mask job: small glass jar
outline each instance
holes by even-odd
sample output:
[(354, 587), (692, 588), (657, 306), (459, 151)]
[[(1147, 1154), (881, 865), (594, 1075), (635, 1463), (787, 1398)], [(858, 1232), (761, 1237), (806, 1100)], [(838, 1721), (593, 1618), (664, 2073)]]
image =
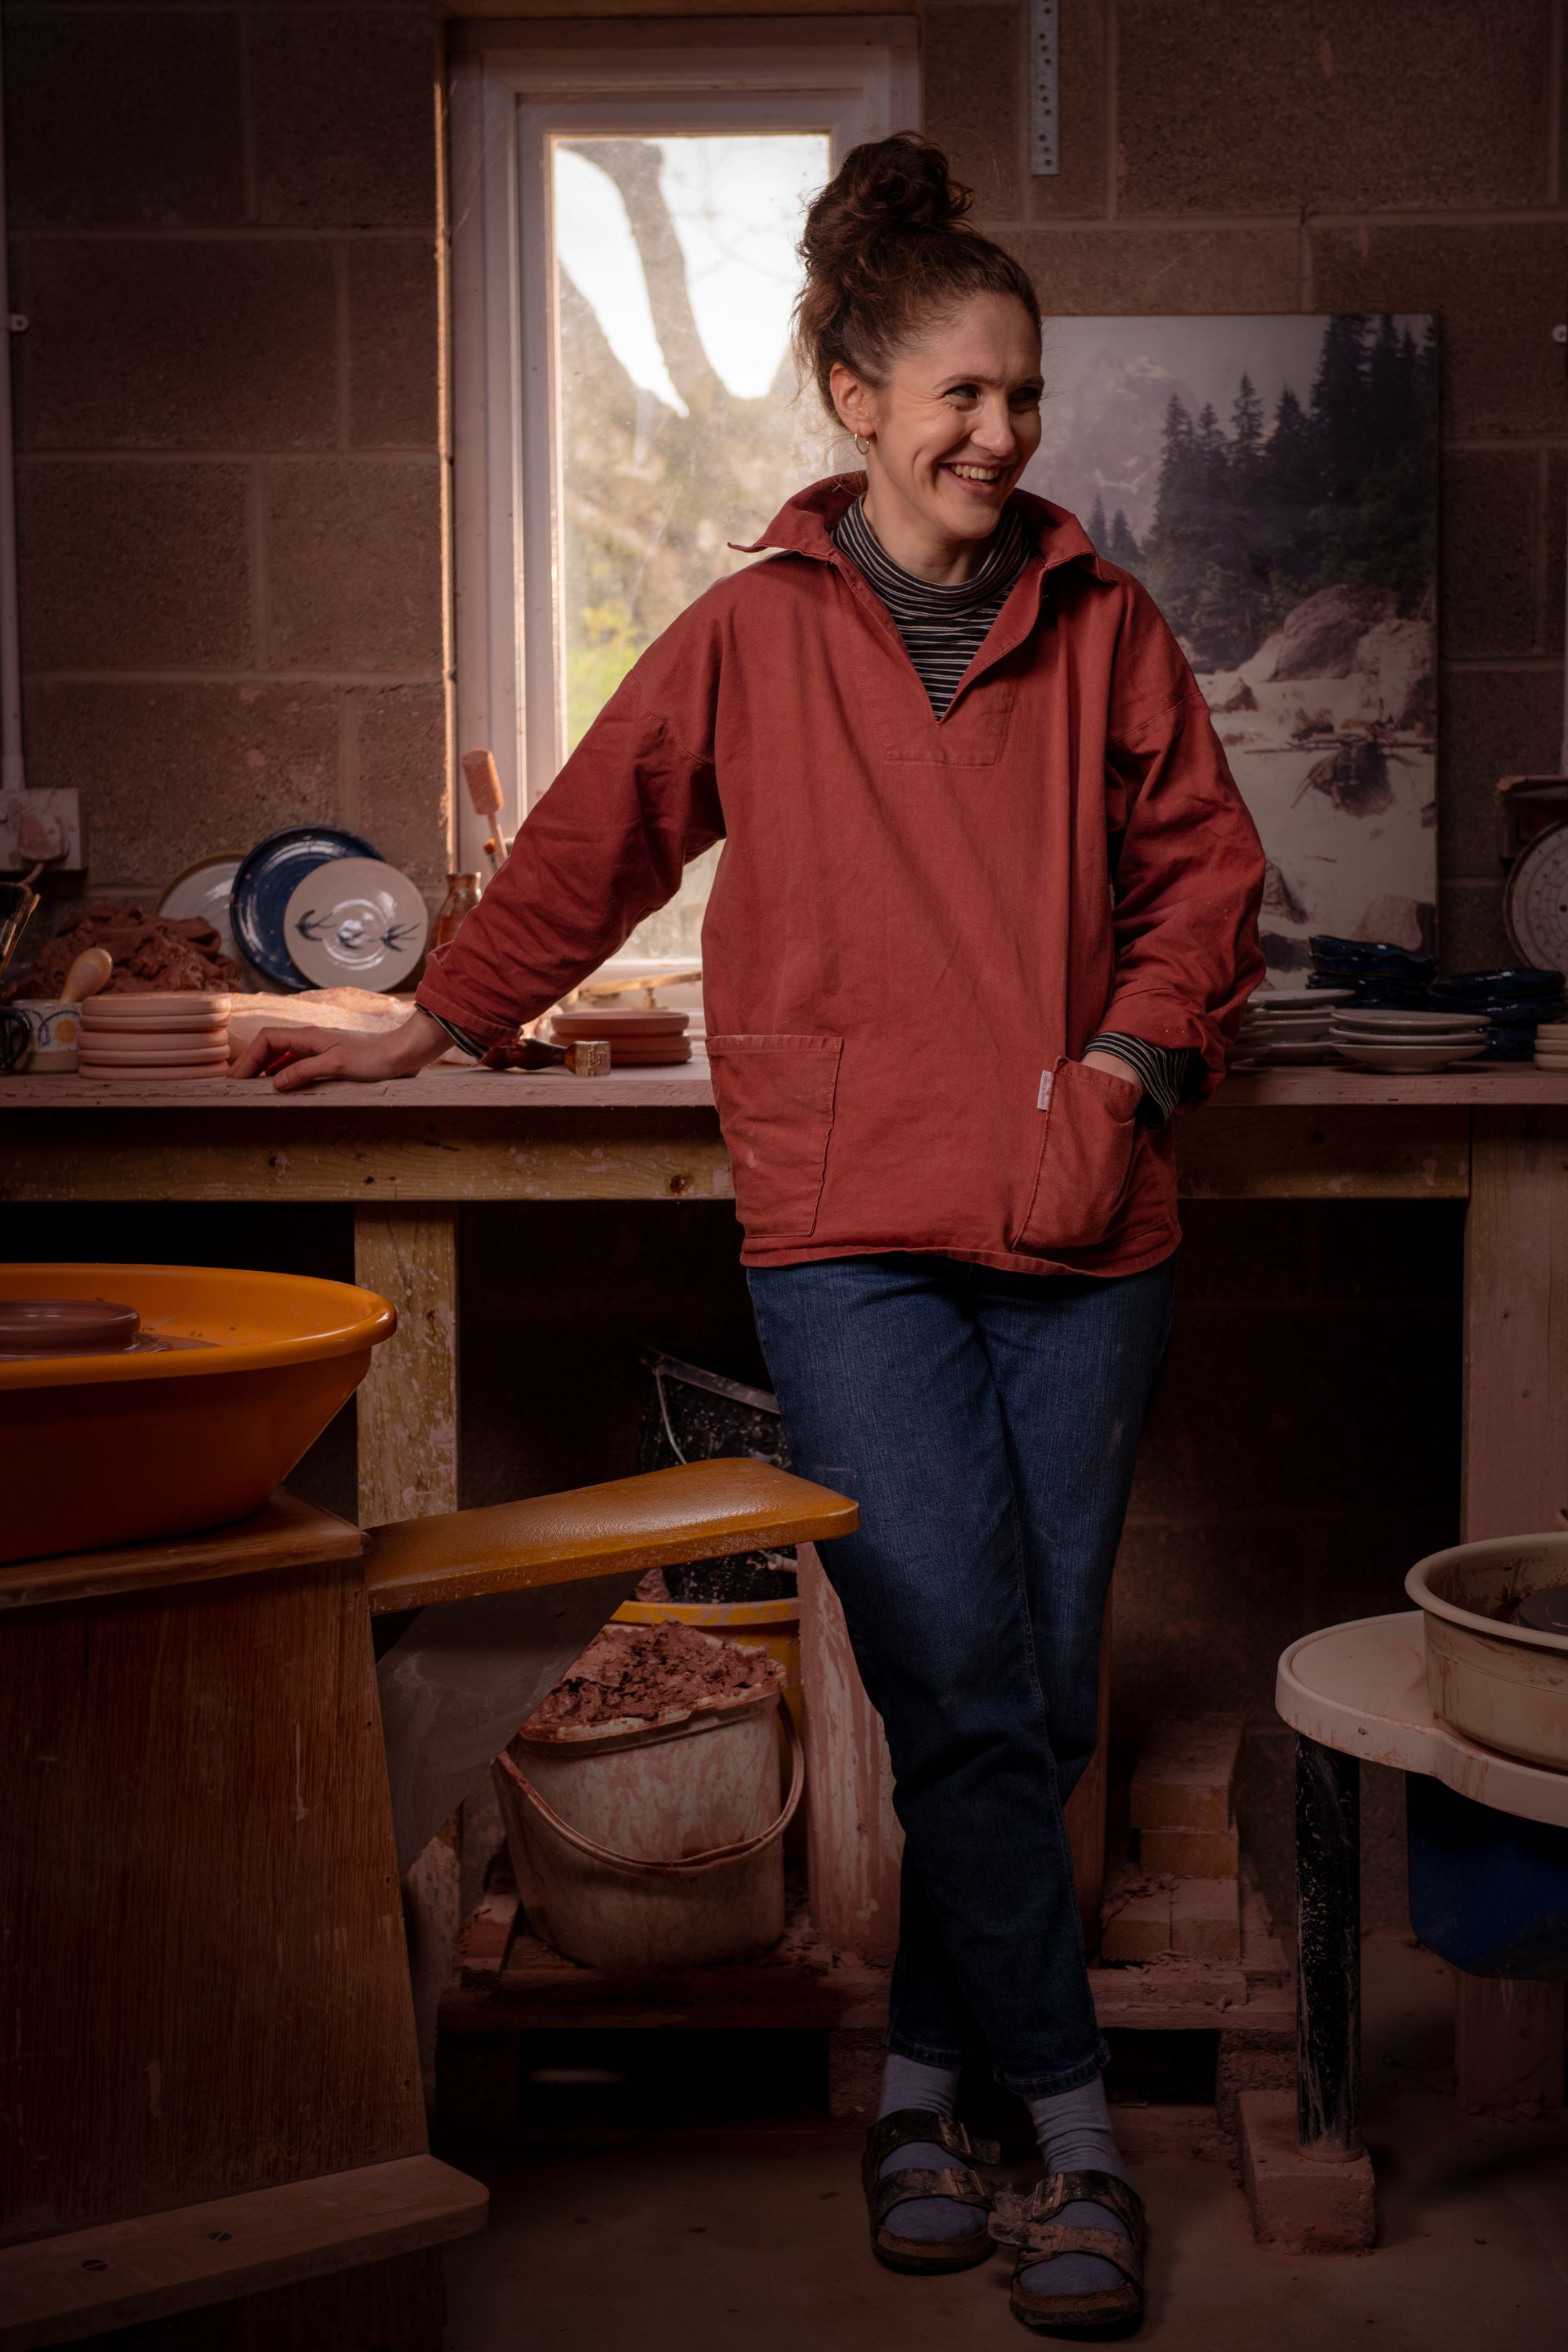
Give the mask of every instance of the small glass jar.
[(479, 903), (480, 893), (480, 876), (477, 873), (449, 875), (447, 892), (437, 915), (433, 944), (437, 949), (444, 948), (455, 938), (465, 918)]

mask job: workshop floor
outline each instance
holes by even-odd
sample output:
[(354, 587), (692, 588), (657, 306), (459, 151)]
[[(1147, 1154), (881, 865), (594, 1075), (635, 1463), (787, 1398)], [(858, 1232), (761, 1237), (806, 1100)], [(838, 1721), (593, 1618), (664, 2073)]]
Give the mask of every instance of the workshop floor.
[[(866, 2252), (854, 2147), (829, 2130), (726, 2128), (618, 2136), (599, 2147), (563, 2145), (492, 2164), (453, 2154), (492, 2186), (489, 2230), (448, 2252), (449, 2352), (598, 2352), (614, 2346), (659, 2352), (966, 2352), (1024, 2342), (1009, 2315), (1003, 2261), (951, 2279), (909, 2280), (880, 2271)], [(1458, 2114), (1451, 2093), (1451, 1992), (1447, 1969), (1397, 1937), (1373, 1937), (1367, 1946), (1365, 2128), (1379, 2182), (1380, 2242), (1372, 2256), (1305, 2259), (1269, 2253), (1253, 2244), (1241, 2193), (1213, 2137), (1212, 2114), (1189, 2107), (1121, 2107), (1118, 2126), (1149, 2204), (1152, 2227), (1151, 2313), (1138, 2342), (1173, 2352), (1341, 2352), (1358, 2343), (1404, 2352), (1562, 2352), (1568, 2280), (1568, 2122), (1486, 2122)]]

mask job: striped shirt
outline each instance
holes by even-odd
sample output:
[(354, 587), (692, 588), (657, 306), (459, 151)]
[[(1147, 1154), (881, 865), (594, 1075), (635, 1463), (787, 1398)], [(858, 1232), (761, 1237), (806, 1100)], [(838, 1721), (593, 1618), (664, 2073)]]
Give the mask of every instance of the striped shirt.
[(853, 501), (833, 533), (835, 542), (856, 564), (889, 611), (938, 719), (944, 715), (958, 687), (1034, 551), (1030, 535), (1017, 509), (1006, 506), (984, 565), (971, 580), (956, 583), (932, 583), (908, 572), (888, 557), (865, 519), (862, 500)]
[[(1016, 509), (1006, 505), (984, 565), (970, 581), (952, 584), (930, 583), (904, 570), (888, 556), (865, 518), (862, 499), (853, 500), (833, 533), (836, 545), (854, 562), (888, 608), (937, 718), (941, 719), (1034, 551), (1032, 539)], [(1142, 1087), (1141, 1123), (1163, 1126), (1186, 1096), (1196, 1075), (1197, 1055), (1189, 1049), (1165, 1048), (1121, 1033), (1099, 1033), (1089, 1040), (1083, 1051), (1100, 1051), (1122, 1060)]]

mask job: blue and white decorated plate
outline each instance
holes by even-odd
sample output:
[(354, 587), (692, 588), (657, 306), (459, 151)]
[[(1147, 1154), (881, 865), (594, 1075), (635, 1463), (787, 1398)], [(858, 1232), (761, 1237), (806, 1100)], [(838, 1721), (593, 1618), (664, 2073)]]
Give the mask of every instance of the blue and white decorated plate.
[(293, 962), (316, 987), (351, 986), (383, 992), (396, 988), (414, 971), (425, 951), (430, 924), (426, 903), (416, 886), (398, 869), (376, 858), (350, 858), (321, 865), (298, 884), (289, 901), (284, 919), (285, 942)]
[(232, 885), (231, 908), (235, 935), (246, 957), (268, 978), (292, 991), (316, 985), (291, 961), (285, 935), (286, 914), (295, 889), (310, 873), (330, 861), (358, 859), (378, 862), (378, 852), (361, 837), (341, 828), (317, 824), (297, 827), (272, 834), (258, 843), (242, 861)]

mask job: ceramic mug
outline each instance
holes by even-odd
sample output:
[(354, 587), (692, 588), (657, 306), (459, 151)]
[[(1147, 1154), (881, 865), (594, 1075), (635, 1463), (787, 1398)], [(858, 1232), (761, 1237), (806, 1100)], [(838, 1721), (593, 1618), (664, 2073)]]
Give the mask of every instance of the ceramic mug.
[(78, 1070), (80, 1031), (80, 1005), (70, 1001), (18, 999), (16, 1006), (28, 1020), (31, 1045), (20, 1066), (28, 1074), (62, 1074)]

